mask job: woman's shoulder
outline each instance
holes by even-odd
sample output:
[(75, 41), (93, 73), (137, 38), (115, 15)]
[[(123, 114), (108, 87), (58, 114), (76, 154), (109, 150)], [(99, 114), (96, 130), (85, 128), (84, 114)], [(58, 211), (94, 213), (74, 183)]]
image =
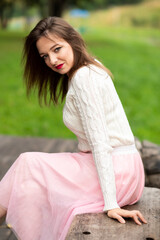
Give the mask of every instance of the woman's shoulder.
[(88, 64), (90, 65), (84, 66), (78, 69), (71, 80), (72, 89), (74, 89), (74, 91), (88, 91), (92, 89), (92, 91), (95, 91), (95, 89), (105, 92), (115, 92), (115, 88), (112, 79), (108, 73), (102, 68), (93, 64)]
[(93, 81), (95, 79), (105, 78), (109, 76), (107, 72), (102, 68), (93, 64), (88, 64), (88, 65), (80, 67), (75, 73), (72, 78), (73, 81), (75, 82), (79, 81), (80, 78), (82, 83), (82, 81), (86, 81), (86, 79), (92, 80)]

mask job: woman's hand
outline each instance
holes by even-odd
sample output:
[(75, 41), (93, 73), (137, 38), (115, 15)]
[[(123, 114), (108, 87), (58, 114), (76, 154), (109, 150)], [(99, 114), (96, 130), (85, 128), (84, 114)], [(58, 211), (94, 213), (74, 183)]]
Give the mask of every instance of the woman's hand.
[(108, 217), (116, 219), (121, 223), (125, 223), (125, 221), (123, 217), (128, 218), (133, 218), (134, 221), (139, 225), (141, 225), (141, 221), (140, 223), (139, 218), (143, 223), (147, 223), (147, 222), (143, 216), (140, 212), (141, 211), (135, 210), (133, 210), (131, 211), (119, 208), (114, 208), (116, 209), (107, 210), (109, 211), (107, 213)]

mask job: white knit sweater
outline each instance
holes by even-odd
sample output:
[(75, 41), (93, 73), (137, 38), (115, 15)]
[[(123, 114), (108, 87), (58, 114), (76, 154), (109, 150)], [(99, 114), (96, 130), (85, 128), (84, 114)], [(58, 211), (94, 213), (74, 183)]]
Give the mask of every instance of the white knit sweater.
[(109, 75), (104, 70), (92, 65), (81, 67), (78, 71), (77, 71), (69, 83), (69, 88), (66, 96), (66, 100), (63, 111), (63, 119), (64, 123), (77, 137), (79, 142), (78, 147), (79, 150), (85, 152), (92, 152), (99, 178), (105, 205), (103, 211), (119, 207), (116, 200), (116, 192), (115, 179), (111, 154), (113, 149), (113, 148), (121, 146), (134, 144), (134, 137), (131, 130), (123, 108), (112, 81)]

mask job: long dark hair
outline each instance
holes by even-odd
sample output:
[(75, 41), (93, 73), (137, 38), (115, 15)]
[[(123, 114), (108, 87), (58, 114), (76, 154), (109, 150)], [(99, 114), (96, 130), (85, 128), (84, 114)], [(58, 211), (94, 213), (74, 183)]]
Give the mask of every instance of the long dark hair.
[[(41, 103), (43, 98), (46, 105), (48, 102), (48, 96), (49, 98), (49, 103), (52, 102), (57, 105), (60, 96), (61, 98), (61, 103), (65, 97), (68, 90), (68, 82), (73, 75), (76, 70), (85, 65), (92, 64), (96, 65), (104, 69), (108, 72), (110, 71), (99, 63), (91, 56), (87, 53), (85, 44), (82, 38), (78, 32), (71, 26), (65, 21), (61, 18), (57, 17), (49, 17), (40, 21), (28, 35), (25, 40), (23, 54), (24, 72), (24, 76), (25, 82), (27, 89), (27, 95), (29, 95), (32, 89), (38, 88), (38, 92), (39, 102)], [(57, 36), (63, 39), (70, 44), (73, 50), (74, 58), (74, 64), (70, 72), (70, 77), (67, 76), (67, 74), (62, 75), (54, 71), (47, 66), (44, 61), (39, 55), (36, 45), (36, 42), (43, 36), (47, 36), (48, 32)], [(47, 95), (49, 91), (49, 96)]]

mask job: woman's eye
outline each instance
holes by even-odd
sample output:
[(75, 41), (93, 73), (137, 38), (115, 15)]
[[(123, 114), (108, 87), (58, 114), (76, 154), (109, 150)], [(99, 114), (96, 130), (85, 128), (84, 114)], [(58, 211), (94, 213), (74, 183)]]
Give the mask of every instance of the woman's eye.
[(48, 56), (49, 55), (44, 55), (41, 57), (45, 60)]
[(61, 49), (61, 47), (57, 47), (57, 49), (56, 47), (54, 51), (57, 52)]

